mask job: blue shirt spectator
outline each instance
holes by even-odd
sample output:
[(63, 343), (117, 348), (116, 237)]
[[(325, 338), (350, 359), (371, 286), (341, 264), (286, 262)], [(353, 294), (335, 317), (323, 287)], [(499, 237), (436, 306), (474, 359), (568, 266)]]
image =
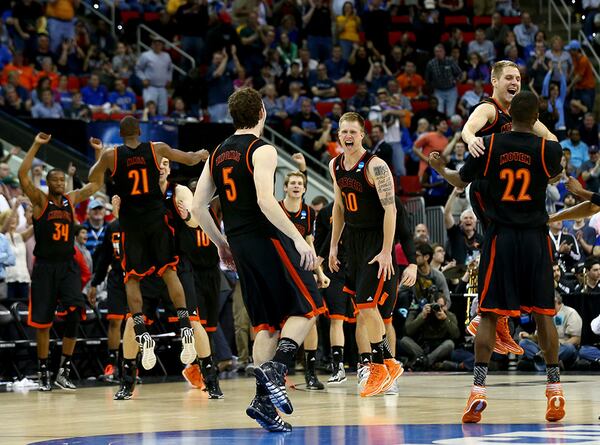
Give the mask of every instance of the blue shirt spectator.
[(5, 280), (6, 276), (6, 267), (10, 266), (14, 266), (16, 261), (15, 256), (13, 250), (10, 245), (8, 240), (5, 235), (0, 233), (0, 280)]
[(570, 150), (571, 154), (570, 162), (572, 166), (579, 170), (584, 162), (589, 160), (589, 147), (585, 142), (581, 141), (581, 136), (578, 128), (569, 130), (569, 139), (566, 139), (560, 142), (560, 144), (563, 148), (563, 149), (567, 148)]
[(113, 108), (117, 108), (123, 111), (136, 111), (136, 102), (137, 100), (135, 94), (125, 88), (123, 80), (117, 79), (115, 83), (115, 91), (111, 92), (108, 97), (108, 100)]
[(560, 87), (554, 84), (549, 84), (553, 75), (554, 69), (548, 71), (544, 80), (542, 91), (542, 96), (548, 98), (548, 111), (553, 113), (555, 108), (559, 116), (558, 120), (555, 126), (556, 131), (566, 130), (564, 106), (565, 106), (565, 100), (567, 93), (567, 89), (566, 76), (562, 71), (559, 73), (560, 77)]
[(52, 91), (48, 89), (41, 92), (41, 101), (37, 104), (32, 107), (31, 112), (33, 118), (64, 118), (64, 113), (62, 108), (59, 104), (54, 102), (53, 97)]
[(106, 87), (102, 85), (100, 85), (100, 81), (98, 75), (92, 74), (89, 80), (88, 85), (81, 89), (82, 97), (84, 103), (93, 107), (100, 107), (108, 102), (108, 93)]
[(325, 62), (325, 64), (329, 78), (336, 82), (348, 75), (348, 63), (342, 56), (342, 51), (341, 47), (337, 45), (333, 47), (332, 53), (332, 57)]

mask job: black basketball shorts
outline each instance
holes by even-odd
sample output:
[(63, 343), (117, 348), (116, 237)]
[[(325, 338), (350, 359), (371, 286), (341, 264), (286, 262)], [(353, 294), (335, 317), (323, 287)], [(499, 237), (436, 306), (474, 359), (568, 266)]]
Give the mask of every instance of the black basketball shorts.
[(217, 328), (219, 312), (219, 298), (221, 286), (221, 271), (218, 265), (210, 268), (196, 268), (194, 271), (194, 278), (196, 294), (198, 299), (198, 304), (200, 319), (201, 322), (207, 332), (215, 332)]
[(352, 323), (356, 323), (356, 315), (358, 312), (353, 296), (344, 290), (345, 280), (345, 272), (342, 267), (339, 272), (331, 273), (326, 266), (324, 271), (325, 275), (330, 279), (330, 285), (325, 289), (321, 289), (326, 305), (328, 318), (333, 319), (341, 320)]
[(122, 272), (113, 269), (108, 273), (107, 284), (107, 314), (106, 319), (124, 319), (129, 312), (124, 282), (124, 275)]

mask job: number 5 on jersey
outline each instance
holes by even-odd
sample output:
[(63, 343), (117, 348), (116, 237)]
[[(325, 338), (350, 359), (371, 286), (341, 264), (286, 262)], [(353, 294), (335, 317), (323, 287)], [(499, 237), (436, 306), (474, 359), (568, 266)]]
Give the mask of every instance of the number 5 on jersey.
[(233, 167), (227, 167), (222, 169), (223, 179), (223, 183), (226, 188), (226, 196), (229, 202), (234, 202), (237, 198), (237, 193), (236, 186), (234, 180), (230, 177)]

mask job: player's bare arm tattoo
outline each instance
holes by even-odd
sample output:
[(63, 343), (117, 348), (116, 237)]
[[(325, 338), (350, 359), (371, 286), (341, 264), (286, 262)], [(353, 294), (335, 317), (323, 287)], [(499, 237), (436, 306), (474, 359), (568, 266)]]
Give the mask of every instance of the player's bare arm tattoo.
[(375, 166), (373, 169), (375, 185), (380, 199), (381, 205), (384, 207), (394, 204), (395, 200), (394, 195), (394, 186), (391, 174), (387, 165), (383, 165), (379, 166)]

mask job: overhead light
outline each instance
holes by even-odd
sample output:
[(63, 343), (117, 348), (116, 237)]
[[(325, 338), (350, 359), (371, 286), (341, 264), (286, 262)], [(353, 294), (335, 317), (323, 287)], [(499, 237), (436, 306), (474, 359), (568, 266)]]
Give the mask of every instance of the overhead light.
[(119, 24), (117, 27), (118, 30), (123, 30), (123, 26)]

